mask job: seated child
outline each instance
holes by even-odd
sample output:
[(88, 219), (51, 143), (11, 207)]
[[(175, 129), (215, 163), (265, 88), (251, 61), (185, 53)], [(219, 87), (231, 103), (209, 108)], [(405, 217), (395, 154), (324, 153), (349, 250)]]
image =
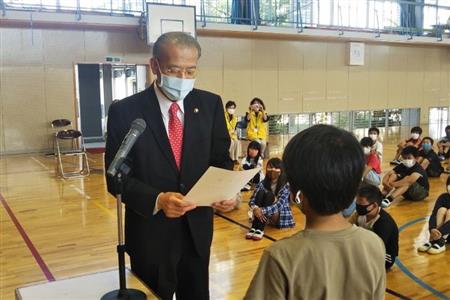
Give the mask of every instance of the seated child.
[[(247, 155), (243, 159), (241, 163), (242, 170), (246, 170), (253, 169), (259, 167), (263, 168), (263, 159), (261, 156), (261, 144), (256, 141), (251, 141), (247, 148)], [(256, 174), (245, 186), (241, 191), (248, 191), (255, 185), (259, 184), (264, 178), (264, 174), (262, 170)]]
[(448, 158), (450, 158), (450, 151), (449, 153), (450, 145), (450, 125), (447, 125), (445, 128), (446, 136), (442, 137), (438, 143), (438, 154), (441, 161), (442, 159), (442, 161)]
[(418, 153), (418, 149), (414, 146), (407, 146), (400, 152), (403, 159), (400, 165), (397, 166), (386, 174), (383, 179), (383, 194), (387, 196), (382, 201), (382, 207), (386, 208), (390, 206), (392, 201), (399, 196), (403, 196), (405, 199), (417, 201), (425, 199), (428, 195), (429, 189), (429, 185), (427, 173), (425, 171), (417, 161)]
[(261, 240), (264, 234), (264, 229), (266, 224), (272, 224), (280, 228), (287, 228), (294, 227), (295, 223), (289, 203), (290, 191), (289, 186), (283, 173), (282, 164), (281, 160), (278, 158), (272, 158), (267, 162), (265, 179), (258, 185), (249, 202), (251, 213), (253, 219), (251, 228), (246, 235), (246, 239)]
[(437, 254), (442, 253), (445, 249), (445, 244), (448, 237), (450, 233), (450, 177), (448, 177), (446, 183), (447, 191), (439, 196), (435, 204), (431, 215), (429, 221), (429, 228), (430, 236), (429, 241), (425, 243), (418, 248), (418, 251), (425, 252), (432, 254)]
[(360, 142), (361, 146), (362, 146), (365, 157), (365, 164), (366, 162), (365, 169), (363, 175), (363, 182), (369, 184), (376, 186), (380, 185), (381, 180), (380, 178), (381, 170), (380, 161), (376, 153), (374, 141), (369, 137), (363, 137)]
[(411, 137), (408, 139), (399, 143), (397, 146), (397, 152), (395, 158), (390, 163), (394, 165), (398, 165), (402, 162), (399, 159), (402, 151), (405, 147), (409, 146), (413, 146), (417, 148), (420, 148), (421, 144), (421, 140), (420, 135), (422, 134), (422, 130), (421, 128), (416, 126), (411, 129)]
[(358, 189), (356, 204), (356, 213), (353, 214), (349, 220), (349, 222), (356, 225), (370, 230), (377, 234), (383, 241), (386, 249), (385, 264), (385, 269), (390, 269), (394, 263), (399, 251), (398, 243), (399, 239), (399, 231), (396, 223), (392, 217), (387, 212), (381, 208), (382, 194), (376, 186), (370, 185), (363, 185)]
[(443, 172), (443, 168), (437, 154), (434, 151), (432, 147), (434, 142), (432, 138), (428, 137), (424, 137), (422, 140), (422, 147), (419, 153), (418, 162), (427, 173), (428, 177), (440, 177), (441, 173)]
[(368, 133), (370, 138), (374, 141), (374, 145), (375, 151), (379, 159), (380, 163), (382, 162), (383, 150), (383, 145), (380, 140), (379, 135), (380, 132), (378, 128), (377, 127), (373, 127), (369, 129)]

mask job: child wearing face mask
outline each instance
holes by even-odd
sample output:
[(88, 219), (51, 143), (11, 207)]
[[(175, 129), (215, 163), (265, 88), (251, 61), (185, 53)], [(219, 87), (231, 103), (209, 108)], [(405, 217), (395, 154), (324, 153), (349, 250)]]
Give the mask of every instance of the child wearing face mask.
[(378, 235), (383, 241), (386, 249), (385, 264), (385, 269), (390, 269), (394, 263), (399, 251), (398, 243), (399, 237), (399, 232), (397, 224), (394, 220), (386, 211), (381, 208), (382, 194), (378, 188), (372, 185), (362, 185), (358, 191), (356, 201), (356, 212), (350, 217), (349, 222), (372, 231)]
[(428, 177), (440, 177), (443, 171), (443, 168), (440, 161), (438, 155), (434, 151), (432, 147), (434, 142), (432, 138), (428, 137), (424, 137), (422, 140), (422, 147), (419, 153), (418, 162), (427, 173)]
[(430, 236), (429, 241), (421, 245), (418, 249), (418, 251), (425, 252), (432, 254), (438, 254), (444, 252), (446, 248), (445, 244), (448, 237), (450, 233), (450, 177), (448, 177), (446, 184), (447, 192), (440, 195), (436, 201), (431, 215), (429, 221), (429, 228)]
[(266, 122), (268, 121), (268, 116), (264, 109), (266, 109), (264, 103), (261, 99), (257, 98), (253, 98), (250, 103), (249, 110), (246, 114), (247, 128), (247, 136), (248, 140), (253, 141), (258, 141), (261, 145), (261, 151), (263, 157), (265, 152), (268, 137), (267, 132)]
[(266, 175), (264, 180), (258, 185), (249, 202), (250, 209), (249, 214), (253, 219), (251, 228), (246, 235), (246, 239), (261, 240), (264, 234), (264, 229), (266, 224), (272, 224), (280, 228), (291, 228), (295, 226), (295, 223), (289, 203), (289, 199), (290, 193), (289, 186), (283, 173), (282, 163), (279, 158), (271, 158), (266, 165)]
[(445, 168), (444, 172), (450, 175), (450, 125), (446, 125), (445, 130), (446, 136), (442, 137), (438, 143), (438, 156), (441, 161), (447, 160), (447, 168)]
[[(261, 144), (255, 141), (249, 143), (247, 150), (247, 156), (243, 159), (241, 163), (241, 169), (246, 170), (257, 168), (263, 168), (263, 159), (261, 156)], [(259, 184), (264, 178), (264, 174), (261, 169), (261, 171), (257, 173), (251, 181), (245, 185), (245, 187), (240, 191), (248, 191), (255, 185)]]
[(420, 137), (422, 133), (422, 129), (420, 127), (416, 126), (411, 129), (411, 134), (410, 138), (404, 141), (400, 142), (397, 146), (397, 152), (395, 158), (389, 163), (393, 165), (398, 165), (402, 162), (399, 159), (401, 155), (402, 150), (406, 147), (409, 146), (413, 146), (417, 148), (420, 148), (421, 144), (422, 141)]
[(438, 145), (438, 154), (441, 161), (442, 159), (442, 161), (450, 157), (449, 148), (450, 150), (450, 125), (448, 125), (445, 127), (445, 131), (446, 135), (440, 139), (437, 145)]
[(382, 201), (382, 207), (386, 208), (390, 206), (392, 201), (398, 197), (401, 196), (406, 199), (415, 201), (419, 201), (424, 199), (428, 196), (429, 188), (428, 176), (426, 172), (417, 161), (418, 155), (418, 149), (414, 146), (407, 146), (400, 152), (403, 159), (400, 165), (396, 166), (393, 170), (389, 171), (383, 178), (383, 194), (387, 196)]
[(380, 161), (376, 153), (374, 145), (374, 141), (369, 137), (365, 137), (361, 139), (360, 143), (363, 149), (366, 164), (365, 169), (363, 175), (363, 182), (372, 185), (376, 186), (380, 185), (381, 179), (380, 180), (381, 168)]
[(233, 101), (228, 101), (225, 106), (225, 118), (227, 127), (230, 137), (231, 141), (229, 150), (230, 156), (231, 159), (236, 163), (238, 163), (238, 159), (240, 155), (240, 144), (237, 135), (236, 128), (237, 122), (237, 118), (235, 114), (236, 107), (236, 103)]
[(374, 141), (374, 145), (373, 146), (375, 150), (375, 152), (379, 159), (380, 163), (382, 162), (383, 150), (383, 144), (381, 143), (379, 135), (380, 133), (379, 129), (377, 127), (373, 127), (369, 129), (368, 134), (370, 138)]

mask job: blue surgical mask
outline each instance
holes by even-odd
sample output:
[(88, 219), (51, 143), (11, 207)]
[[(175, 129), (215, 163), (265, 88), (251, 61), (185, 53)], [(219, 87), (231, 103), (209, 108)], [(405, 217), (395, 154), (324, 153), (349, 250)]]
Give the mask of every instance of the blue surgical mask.
[(427, 152), (431, 150), (432, 149), (432, 145), (430, 144), (423, 144), (422, 147), (425, 152)]
[(177, 101), (182, 100), (191, 92), (194, 86), (195, 79), (190, 79), (174, 77), (165, 75), (166, 74), (161, 73), (161, 81), (158, 85), (164, 92), (169, 99), (173, 101)]

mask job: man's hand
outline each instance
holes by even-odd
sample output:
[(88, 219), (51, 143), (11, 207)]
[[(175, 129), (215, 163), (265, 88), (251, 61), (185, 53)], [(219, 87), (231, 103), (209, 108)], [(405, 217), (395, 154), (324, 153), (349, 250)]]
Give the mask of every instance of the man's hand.
[(182, 216), (187, 212), (196, 208), (196, 205), (192, 203), (184, 201), (184, 197), (182, 194), (173, 192), (167, 192), (160, 195), (158, 199), (158, 207), (164, 211), (165, 215), (169, 218), (176, 218)]
[(212, 205), (213, 208), (220, 212), (225, 213), (230, 211), (233, 210), (237, 203), (237, 200), (235, 199), (231, 199), (229, 200), (225, 200), (217, 202), (214, 202)]
[(253, 213), (255, 217), (259, 219), (262, 223), (266, 223), (267, 222), (267, 218), (266, 217), (263, 213), (261, 208), (260, 207), (256, 207), (253, 209)]

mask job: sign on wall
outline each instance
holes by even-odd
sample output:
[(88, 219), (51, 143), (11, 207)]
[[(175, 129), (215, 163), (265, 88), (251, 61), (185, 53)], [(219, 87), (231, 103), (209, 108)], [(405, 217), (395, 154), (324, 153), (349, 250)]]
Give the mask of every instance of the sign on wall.
[(349, 43), (349, 65), (361, 66), (364, 65), (365, 44), (364, 43), (356, 42), (353, 42)]

